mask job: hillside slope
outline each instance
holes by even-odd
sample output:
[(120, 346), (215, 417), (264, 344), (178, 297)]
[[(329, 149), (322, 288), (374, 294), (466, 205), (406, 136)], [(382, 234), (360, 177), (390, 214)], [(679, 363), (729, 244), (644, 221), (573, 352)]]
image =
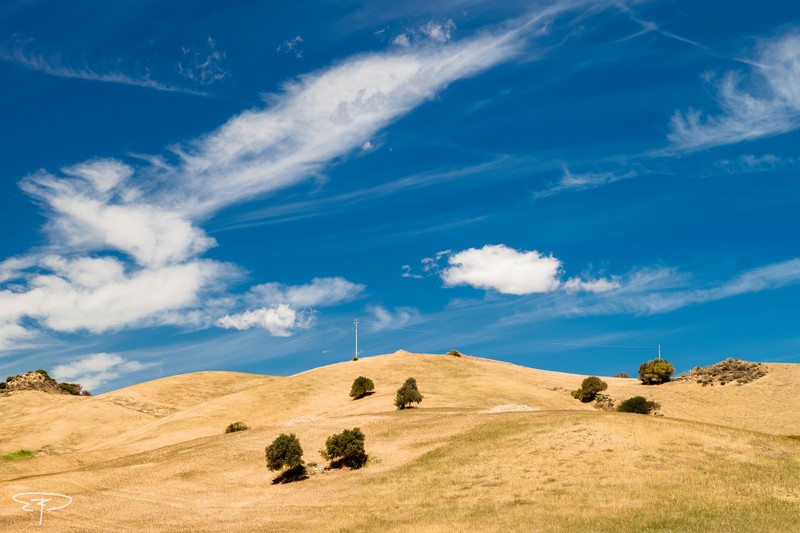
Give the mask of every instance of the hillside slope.
[[(608, 378), (610, 395), (620, 399), (641, 393), (662, 403), (663, 418), (600, 411), (569, 396), (585, 376), (535, 370), (481, 358), (397, 353), (323, 367), (285, 378), (212, 372), (171, 377), (90, 398), (60, 397), (44, 401), (31, 392), (0, 398), (0, 412), (8, 422), (0, 441), (0, 454), (19, 448), (38, 449), (49, 439), (51, 453), (0, 465), (0, 498), (7, 503), (14, 493), (29, 491), (61, 492), (76, 498), (73, 506), (45, 517), (64, 531), (175, 531), (332, 530), (409, 530), (424, 524), (429, 531), (474, 530), (619, 531), (800, 530), (800, 441), (783, 435), (800, 435), (799, 396), (787, 392), (800, 386), (798, 365), (769, 365), (770, 375), (743, 386), (708, 387), (686, 382), (647, 388), (630, 379)], [(297, 433), (309, 463), (324, 463), (317, 453), (331, 433), (358, 426), (367, 434), (368, 465), (359, 471), (311, 469), (310, 480), (275, 486), (264, 464), (264, 449), (279, 433)], [(425, 399), (417, 410), (397, 411), (392, 404), (395, 390), (410, 375), (416, 378)], [(36, 523), (12, 505), (0, 506), (0, 530), (24, 531)], [(359, 374), (373, 379), (377, 393), (356, 402), (348, 397), (350, 385)], [(239, 419), (249, 423), (251, 430), (224, 436), (225, 425)], [(492, 412), (509, 405), (528, 407), (528, 412)], [(43, 424), (60, 424), (48, 431), (33, 429)]]

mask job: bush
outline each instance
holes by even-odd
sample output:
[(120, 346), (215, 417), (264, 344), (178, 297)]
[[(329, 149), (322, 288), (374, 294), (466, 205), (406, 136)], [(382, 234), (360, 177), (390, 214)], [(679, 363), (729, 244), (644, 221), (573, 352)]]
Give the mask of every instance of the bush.
[(463, 354), (457, 350), (453, 349), (446, 354), (449, 355), (457, 357), (462, 357)]
[(365, 464), (367, 459), (365, 451), (365, 435), (358, 427), (351, 430), (345, 430), (341, 433), (332, 435), (326, 440), (326, 448), (320, 452), (323, 457), (331, 462), (331, 467), (347, 466), (351, 468), (359, 468)]
[(611, 377), (620, 378), (630, 378), (630, 374), (629, 376), (626, 372), (620, 372), (615, 374)]
[(62, 392), (67, 394), (74, 395), (81, 395), (83, 391), (81, 384), (65, 383), (59, 383), (58, 386)]
[(225, 428), (225, 434), (230, 433), (242, 431), (250, 429), (243, 421), (239, 421), (232, 423)]
[(409, 377), (405, 382), (397, 391), (395, 401), (395, 405), (398, 409), (402, 410), (410, 407), (411, 403), (420, 403), (423, 398), (418, 389), (415, 378)]
[(297, 468), (303, 464), (302, 458), (303, 452), (298, 439), (295, 434), (281, 434), (272, 444), (265, 449), (267, 467), (271, 470), (279, 470), (285, 466), (291, 469)]
[(595, 400), (598, 393), (607, 389), (608, 384), (597, 377), (592, 376), (584, 379), (580, 388), (572, 392), (572, 396), (582, 402), (587, 403)]
[(375, 387), (372, 380), (363, 376), (360, 376), (354, 380), (351, 388), (350, 395), (354, 400), (360, 399), (374, 393)]
[(645, 398), (641, 396), (635, 396), (620, 403), (617, 409), (619, 412), (623, 412), (641, 414), (649, 414), (660, 407), (660, 405), (653, 401), (649, 401)]
[(670, 381), (670, 377), (675, 371), (674, 367), (666, 360), (662, 359), (656, 359), (641, 364), (638, 371), (639, 377), (642, 383), (646, 385), (656, 385)]

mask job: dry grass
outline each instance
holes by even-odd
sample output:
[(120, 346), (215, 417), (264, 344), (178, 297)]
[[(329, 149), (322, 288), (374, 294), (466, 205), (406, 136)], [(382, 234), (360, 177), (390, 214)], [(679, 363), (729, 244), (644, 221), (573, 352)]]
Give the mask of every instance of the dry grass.
[[(769, 375), (741, 387), (706, 387), (693, 383), (674, 383), (648, 388), (631, 379), (608, 378), (608, 394), (619, 399), (641, 394), (662, 404), (662, 418), (599, 411), (570, 398), (569, 391), (579, 386), (584, 376), (539, 371), (477, 358), (398, 353), (320, 368), (284, 379), (223, 372), (173, 377), (92, 398), (59, 397), (57, 402), (40, 393), (18, 393), (0, 400), (0, 416), (9, 421), (0, 440), (0, 453), (22, 448), (51, 450), (28, 460), (0, 463), (0, 531), (36, 530), (36, 521), (10, 502), (13, 493), (29, 491), (61, 492), (76, 499), (72, 506), (45, 516), (45, 524), (66, 531), (240, 531), (287, 530), (568, 531), (800, 531), (800, 440), (783, 435), (800, 435), (799, 395), (787, 393), (800, 385), (800, 369), (793, 365), (769, 365)], [(329, 435), (357, 426), (367, 435), (368, 466), (357, 471), (309, 468), (310, 480), (276, 486), (265, 466), (264, 449), (280, 432), (295, 432), (302, 443), (305, 461), (323, 463), (317, 452)], [(397, 412), (392, 405), (396, 389), (412, 375), (425, 398), (419, 408)], [(348, 395), (353, 379), (362, 374), (375, 381), (376, 394), (353, 402)], [(232, 420), (246, 420), (251, 430), (224, 435), (221, 430)], [(63, 415), (71, 425), (59, 425), (53, 430), (34, 429), (38, 423), (54, 423)], [(524, 406), (534, 411), (490, 412), (498, 406)], [(112, 401), (122, 396), (134, 399), (130, 407)], [(154, 408), (172, 409), (161, 415)]]

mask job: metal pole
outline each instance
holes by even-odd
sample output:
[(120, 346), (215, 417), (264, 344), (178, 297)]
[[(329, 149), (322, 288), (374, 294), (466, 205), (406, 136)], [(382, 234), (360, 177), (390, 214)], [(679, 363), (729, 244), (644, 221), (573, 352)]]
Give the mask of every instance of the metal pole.
[(358, 324), (359, 322), (357, 318), (356, 318), (354, 322), (355, 326), (355, 359), (358, 359)]

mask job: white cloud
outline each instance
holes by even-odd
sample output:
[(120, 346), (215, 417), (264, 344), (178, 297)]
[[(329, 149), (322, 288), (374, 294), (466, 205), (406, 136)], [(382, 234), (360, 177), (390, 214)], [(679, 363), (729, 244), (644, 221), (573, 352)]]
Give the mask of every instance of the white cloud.
[(480, 249), (472, 248), (448, 256), (449, 266), (440, 272), (441, 277), (446, 286), (468, 285), (476, 288), (495, 290), (504, 294), (520, 295), (550, 292), (559, 288), (562, 269), (561, 261), (551, 255), (545, 256), (536, 251), (519, 251), (502, 245), (487, 245)]
[(332, 306), (353, 300), (361, 296), (366, 287), (362, 284), (354, 283), (340, 277), (315, 278), (308, 284), (293, 286), (277, 283), (270, 283), (258, 285), (251, 288), (247, 296), (249, 302), (255, 304), (287, 304), (295, 308), (321, 307)]
[(227, 329), (245, 330), (258, 327), (266, 330), (273, 336), (285, 337), (290, 336), (297, 330), (308, 329), (313, 325), (315, 316), (312, 312), (299, 312), (285, 304), (278, 304), (271, 307), (247, 311), (243, 313), (225, 316), (217, 321), (217, 326)]
[(183, 49), (183, 60), (178, 63), (178, 70), (179, 74), (203, 86), (210, 85), (227, 77), (230, 73), (222, 66), (225, 59), (225, 53), (221, 52), (217, 49), (215, 40), (209, 36), (203, 49), (199, 50), (188, 48)]
[(353, 58), (328, 69), (309, 74), (285, 86), (283, 94), (274, 97), (267, 109), (247, 111), (232, 119), (216, 131), (179, 151), (182, 160), (176, 189), (168, 196), (172, 203), (197, 216), (204, 216), (224, 206), (251, 199), (265, 193), (287, 187), (318, 173), (332, 160), (359, 148), (381, 128), (428, 100), (455, 80), (471, 76), (511, 58), (520, 50), (520, 40), (506, 34), (484, 35), (461, 41), (391, 52), (367, 54)]
[(52, 369), (50, 373), (56, 381), (76, 382), (81, 384), (84, 389), (93, 390), (107, 382), (115, 379), (125, 374), (145, 369), (153, 365), (146, 365), (136, 361), (127, 360), (117, 354), (105, 353), (97, 353), (84, 356), (70, 363), (58, 365)]
[(602, 293), (622, 288), (618, 278), (601, 278), (590, 280), (581, 280), (583, 279), (573, 277), (568, 279), (563, 285), (564, 290), (571, 293), (579, 292)]
[(41, 261), (43, 266), (52, 269), (53, 273), (30, 276), (23, 291), (0, 290), (0, 323), (17, 323), (24, 318), (33, 318), (49, 329), (65, 332), (84, 330), (97, 333), (133, 326), (153, 325), (163, 322), (165, 312), (195, 307), (200, 304), (200, 295), (230, 274), (230, 267), (211, 261), (200, 260), (181, 264), (126, 272), (124, 265), (116, 258), (82, 258), (74, 260), (48, 256)]
[(192, 94), (203, 94), (198, 92), (162, 83), (152, 79), (148, 70), (142, 76), (133, 76), (119, 72), (102, 72), (88, 66), (76, 67), (64, 64), (62, 58), (58, 55), (49, 57), (45, 55), (29, 51), (20, 46), (18, 46), (10, 50), (0, 50), (0, 59), (15, 63), (27, 69), (58, 77), (113, 83), (142, 87), (162, 91)]
[(300, 46), (304, 41), (301, 36), (298, 35), (292, 39), (286, 40), (280, 45), (276, 48), (276, 52), (281, 52), (295, 55), (296, 59), (301, 59), (303, 56), (303, 52)]
[(414, 274), (412, 269), (411, 266), (406, 264), (401, 266), (402, 272), (401, 277), (408, 278), (421, 279), (423, 276), (419, 274)]
[(368, 306), (367, 311), (373, 315), (375, 321), (369, 322), (375, 331), (389, 327), (401, 327), (413, 321), (419, 317), (419, 311), (411, 307), (396, 307), (392, 311), (381, 305)]
[(638, 174), (632, 170), (624, 173), (602, 172), (590, 172), (578, 174), (573, 174), (565, 165), (562, 177), (558, 182), (548, 184), (544, 190), (536, 192), (533, 196), (537, 199), (552, 196), (567, 191), (580, 191), (594, 188), (625, 179), (634, 177)]
[(412, 45), (412, 43), (417, 43), (427, 41), (442, 43), (449, 41), (452, 37), (452, 33), (456, 30), (456, 25), (451, 18), (442, 22), (430, 21), (418, 27), (406, 31), (396, 36), (391, 42), (395, 45), (406, 48)]
[(717, 84), (717, 99), (721, 114), (705, 116), (695, 109), (674, 113), (671, 123), (672, 130), (668, 137), (675, 148), (686, 150), (698, 150), (771, 136), (794, 130), (800, 126), (800, 33), (790, 33), (771, 39), (761, 41), (756, 57), (751, 63), (751, 71), (747, 77), (737, 71), (727, 72)]

